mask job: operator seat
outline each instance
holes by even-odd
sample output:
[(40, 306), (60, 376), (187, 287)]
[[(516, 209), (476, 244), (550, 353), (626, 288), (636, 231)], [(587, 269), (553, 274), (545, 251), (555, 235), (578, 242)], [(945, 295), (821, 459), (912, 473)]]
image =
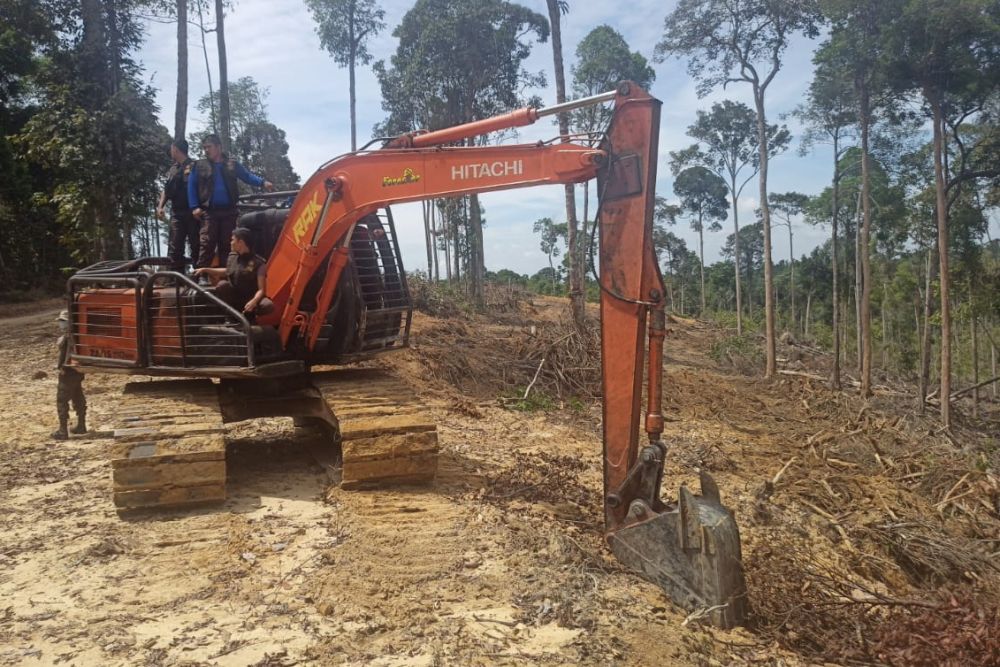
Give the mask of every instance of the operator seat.
[(269, 208), (262, 210), (249, 212), (240, 216), (237, 226), (249, 229), (253, 236), (253, 247), (256, 254), (268, 259), (281, 234), (282, 229), (290, 211), (290, 208)]

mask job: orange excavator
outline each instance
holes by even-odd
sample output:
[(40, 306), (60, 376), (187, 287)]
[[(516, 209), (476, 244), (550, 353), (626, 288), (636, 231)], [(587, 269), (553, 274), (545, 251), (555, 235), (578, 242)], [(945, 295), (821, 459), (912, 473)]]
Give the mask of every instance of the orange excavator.
[[(497, 117), (435, 131), (411, 133), (384, 140), (379, 148), (347, 154), (323, 164), (299, 191), (274, 195), (294, 199), (288, 208), (266, 203), (240, 217), (254, 235), (254, 250), (267, 258), (266, 294), (276, 305), (270, 313), (251, 319), (158, 258), (99, 263), (78, 272), (68, 282), (72, 363), (84, 372), (114, 372), (176, 379), (130, 381), (117, 408), (113, 468), (116, 506), (129, 510), (219, 501), (225, 499), (225, 424), (260, 417), (288, 416), (300, 427), (320, 429), (341, 461), (342, 486), (359, 488), (385, 482), (424, 482), (434, 479), (437, 462), (437, 430), (407, 387), (383, 370), (342, 366), (406, 347), (413, 312), (389, 204), (546, 184), (567, 184), (597, 178), (602, 361), (605, 535), (611, 550), (623, 563), (661, 586), (682, 607), (700, 610), (719, 626), (731, 627), (745, 618), (746, 602), (738, 528), (710, 475), (701, 473), (699, 496), (682, 485), (675, 501), (660, 499), (665, 453), (661, 404), (665, 328), (664, 287), (652, 241), (660, 103), (634, 83), (624, 81), (615, 91), (543, 109), (527, 108)], [(611, 102), (615, 109), (605, 133), (520, 145), (460, 146), (461, 141), (585, 106)]]

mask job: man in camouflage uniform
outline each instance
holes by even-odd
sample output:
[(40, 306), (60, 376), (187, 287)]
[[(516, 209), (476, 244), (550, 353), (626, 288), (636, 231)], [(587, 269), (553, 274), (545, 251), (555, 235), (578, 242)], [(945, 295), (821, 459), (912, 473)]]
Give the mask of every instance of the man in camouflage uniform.
[[(69, 433), (78, 434), (86, 433), (86, 401), (82, 387), (83, 374), (67, 364), (69, 355), (68, 312), (64, 309), (59, 315), (57, 320), (61, 334), (58, 340), (58, 382), (56, 400), (57, 411), (59, 419), (59, 428), (51, 434), (54, 439), (65, 440), (69, 437)], [(70, 401), (77, 416), (77, 424), (68, 432), (69, 411)]]

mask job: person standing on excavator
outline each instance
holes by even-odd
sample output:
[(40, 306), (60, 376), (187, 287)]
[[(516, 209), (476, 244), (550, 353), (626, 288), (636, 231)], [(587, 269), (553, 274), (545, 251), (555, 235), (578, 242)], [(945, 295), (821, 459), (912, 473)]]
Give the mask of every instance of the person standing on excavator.
[(193, 178), (188, 179), (188, 201), (194, 218), (200, 221), (200, 250), (197, 264), (199, 268), (210, 267), (216, 253), (222, 262), (230, 254), (230, 237), (236, 226), (238, 193), (237, 179), (255, 187), (262, 187), (269, 192), (274, 190), (273, 184), (262, 177), (251, 173), (242, 165), (224, 153), (218, 134), (208, 134), (201, 143), (205, 156), (195, 164)]
[(192, 214), (188, 198), (188, 181), (194, 164), (188, 154), (188, 142), (182, 138), (171, 142), (170, 153), (174, 163), (168, 173), (166, 183), (157, 207), (157, 218), (165, 220), (165, 204), (169, 201), (171, 205), (171, 212), (168, 248), (168, 256), (172, 262), (171, 269), (175, 271), (182, 271), (184, 267), (185, 245), (189, 248), (189, 257), (193, 263), (198, 259), (199, 249), (199, 224)]
[[(74, 368), (67, 365), (69, 353), (69, 337), (68, 330), (69, 324), (68, 311), (64, 310), (59, 313), (57, 321), (61, 335), (58, 340), (58, 381), (56, 399), (56, 404), (59, 421), (59, 428), (51, 434), (52, 438), (59, 440), (67, 440), (70, 432), (74, 434), (83, 434), (87, 432), (86, 421), (86, 401), (82, 387), (84, 375)], [(77, 425), (68, 431), (69, 409), (71, 401), (77, 417)]]

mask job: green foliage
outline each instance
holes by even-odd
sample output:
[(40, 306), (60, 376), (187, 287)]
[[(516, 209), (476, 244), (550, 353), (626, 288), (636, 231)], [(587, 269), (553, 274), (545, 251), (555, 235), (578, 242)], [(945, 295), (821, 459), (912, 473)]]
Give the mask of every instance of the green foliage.
[(820, 18), (817, 3), (809, 0), (794, 2), (776, 2), (769, 0), (681, 0), (665, 20), (663, 39), (656, 46), (655, 57), (659, 62), (670, 56), (686, 56), (688, 71), (699, 83), (698, 92), (702, 95), (734, 81), (742, 81), (766, 87), (777, 70), (792, 35), (800, 32), (812, 37), (817, 35)]
[(320, 38), (321, 45), (326, 49), (337, 64), (343, 67), (352, 67), (356, 64), (368, 64), (373, 60), (367, 46), (368, 40), (374, 37), (385, 28), (384, 11), (374, 0), (305, 0), (317, 24), (316, 31)]
[(546, 217), (535, 221), (533, 228), (533, 232), (540, 235), (540, 248), (547, 255), (549, 266), (553, 273), (551, 277), (552, 283), (551, 287), (553, 292), (555, 291), (555, 284), (558, 277), (552, 262), (553, 257), (559, 256), (560, 252), (558, 245), (560, 241), (566, 242), (567, 231), (567, 227), (566, 223), (557, 224), (553, 222), (551, 218)]
[(544, 16), (521, 5), (497, 0), (484, 0), (469, 3), (462, 0), (417, 0), (393, 33), (400, 43), (388, 64), (379, 60), (374, 67), (382, 90), (383, 108), (390, 115), (376, 130), (377, 135), (396, 135), (421, 128), (439, 128), (485, 118), (523, 106), (525, 101), (520, 94), (525, 87), (544, 85), (544, 75), (524, 72), (523, 63), (532, 50), (532, 37), (541, 42), (548, 40), (549, 24)]
[[(299, 187), (299, 177), (292, 167), (288, 155), (289, 146), (287, 142), (285, 132), (270, 121), (267, 108), (269, 89), (263, 88), (251, 77), (243, 77), (229, 84), (230, 110), (230, 130), (234, 138), (232, 144), (233, 156), (252, 172), (263, 176), (274, 184), (277, 190), (294, 189)], [(194, 154), (206, 135), (215, 131), (210, 120), (219, 116), (219, 98), (206, 93), (199, 99), (196, 109), (206, 116), (200, 129), (190, 134), (189, 139)], [(240, 183), (241, 190), (248, 192), (250, 187)]]
[(557, 403), (555, 399), (543, 392), (533, 389), (525, 399), (523, 388), (519, 388), (501, 395), (501, 399), (507, 408), (522, 412), (549, 412), (557, 409)]
[(759, 336), (752, 334), (745, 334), (741, 336), (730, 336), (714, 342), (709, 351), (709, 357), (722, 366), (730, 367), (743, 374), (753, 374), (759, 372), (764, 364), (764, 353)]
[[(748, 181), (758, 173), (760, 160), (758, 141), (757, 113), (744, 104), (726, 100), (713, 104), (709, 113), (699, 109), (695, 122), (688, 127), (687, 134), (697, 142), (683, 150), (670, 153), (670, 167), (675, 176), (686, 167), (698, 165), (704, 166), (721, 176), (727, 178), (731, 196), (735, 199), (742, 191)], [(790, 141), (790, 134), (785, 127), (772, 124), (767, 126), (766, 131), (769, 155), (773, 156), (783, 151)]]
[(727, 188), (724, 180), (705, 167), (693, 166), (678, 173), (674, 183), (674, 191), (680, 199), (682, 209), (691, 216), (691, 226), (694, 231), (701, 233), (707, 220), (709, 231), (721, 231), (720, 221), (726, 219), (728, 214)]
[[(577, 64), (572, 68), (573, 78), (572, 90), (575, 97), (585, 97), (613, 90), (620, 81), (631, 80), (648, 90), (655, 79), (655, 71), (650, 67), (646, 58), (637, 52), (633, 52), (621, 34), (606, 24), (595, 28), (583, 38), (576, 48)], [(607, 105), (596, 105), (580, 109), (573, 113), (573, 124), (578, 132), (600, 132), (610, 120), (611, 110)]]

